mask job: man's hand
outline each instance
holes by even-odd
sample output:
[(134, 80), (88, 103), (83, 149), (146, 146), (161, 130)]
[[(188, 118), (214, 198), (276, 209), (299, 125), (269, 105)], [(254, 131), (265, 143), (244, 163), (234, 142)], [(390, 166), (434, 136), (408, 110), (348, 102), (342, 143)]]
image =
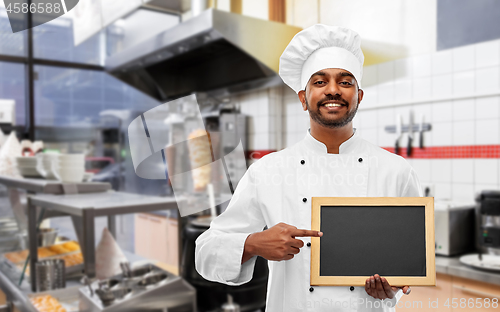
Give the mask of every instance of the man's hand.
[(256, 255), (260, 256), (268, 260), (275, 261), (289, 260), (293, 258), (295, 254), (298, 254), (304, 245), (303, 241), (294, 237), (321, 237), (324, 233), (316, 231), (300, 229), (284, 223), (280, 223), (264, 231), (255, 233), (249, 235), (245, 243), (242, 263), (244, 263), (252, 257)]
[[(380, 277), (377, 273), (366, 280), (365, 285), (365, 289), (368, 295), (369, 295), (376, 299), (390, 299), (394, 298), (395, 294), (400, 289), (397, 287), (391, 287), (386, 278)], [(409, 286), (403, 286), (403, 293), (407, 293)]]

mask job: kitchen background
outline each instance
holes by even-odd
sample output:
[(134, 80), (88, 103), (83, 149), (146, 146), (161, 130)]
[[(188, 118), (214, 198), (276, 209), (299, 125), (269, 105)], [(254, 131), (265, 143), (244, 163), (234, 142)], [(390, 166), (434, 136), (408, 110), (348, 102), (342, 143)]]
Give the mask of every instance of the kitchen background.
[[(470, 251), (474, 234), (472, 217), (475, 194), (485, 190), (500, 190), (500, 2), (493, 0), (355, 0), (197, 0), (119, 0), (114, 3), (131, 7), (124, 11), (113, 7), (99, 18), (94, 15), (84, 15), (83, 22), (70, 13), (30, 30), (13, 33), (3, 1), (0, 2), (0, 127), (5, 134), (14, 131), (19, 139), (43, 140), (45, 148), (63, 153), (85, 153), (86, 170), (95, 174), (92, 181), (108, 182), (115, 191), (169, 198), (173, 195), (168, 181), (143, 179), (137, 175), (132, 162), (127, 128), (136, 117), (170, 100), (196, 92), (207, 129), (233, 127), (233, 121), (224, 119), (222, 115), (237, 112), (247, 117), (242, 131), (248, 165), (268, 154), (293, 145), (304, 137), (309, 126), (308, 113), (303, 111), (297, 95), (278, 78), (276, 64), (284, 46), (278, 51), (274, 45), (290, 41), (290, 34), (317, 23), (350, 27), (361, 35), (365, 59), (362, 86), (365, 94), (354, 121), (354, 126), (363, 138), (393, 153), (397, 135), (394, 130), (399, 121), (404, 125), (414, 124), (417, 130), (424, 123), (422, 144), (419, 131), (414, 132), (411, 157), (407, 148), (409, 136), (406, 131), (400, 138), (400, 153), (415, 168), (426, 195), (435, 197), (436, 207), (468, 207), (467, 212), (455, 212), (464, 223), (448, 226), (448, 217), (455, 218), (455, 213), (445, 209), (436, 220), (436, 246), (441, 257), (437, 258), (438, 288), (416, 291), (413, 298), (446, 297), (467, 297), (472, 286), (477, 296), (500, 296), (498, 273), (475, 271), (459, 262), (458, 255)], [(194, 250), (194, 238), (183, 237), (183, 229), (191, 225), (191, 218), (180, 218), (176, 209), (160, 213), (138, 213), (117, 216), (115, 238), (122, 250), (167, 264), (170, 271), (178, 273), (182, 262), (192, 266), (193, 254), (181, 255), (183, 249)], [(126, 59), (131, 55), (150, 49), (156, 41), (163, 43), (162, 34), (202, 18), (205, 7), (194, 4), (204, 4), (217, 10), (273, 22), (244, 33), (231, 32), (224, 23), (238, 21), (221, 14), (217, 31), (236, 36), (227, 39), (231, 44), (213, 44), (211, 36), (202, 36), (186, 44), (175, 45), (176, 53), (183, 54), (172, 64), (167, 62), (172, 56), (168, 50), (150, 53), (157, 58), (140, 55), (140, 61)], [(76, 234), (69, 217), (51, 218), (49, 225), (58, 229), (60, 235), (76, 240)], [(13, 217), (7, 192), (0, 184), (0, 217)], [(194, 266), (187, 268), (188, 275), (201, 285), (198, 293), (211, 298), (210, 287), (197, 274), (189, 275)], [(99, 242), (104, 227), (108, 226), (107, 217), (97, 217), (95, 227), (95, 241)], [(258, 83), (241, 82), (239, 74), (251, 76), (260, 70), (266, 74)], [(169, 123), (169, 131), (180, 125), (161, 112), (153, 117), (162, 125)], [(259, 291), (265, 290), (266, 265), (259, 268)], [(228, 65), (233, 59), (249, 61), (242, 71)], [(207, 44), (206, 54), (198, 55), (189, 44)], [(97, 5), (99, 0), (80, 0), (80, 7)], [(207, 66), (194, 75), (192, 70), (201, 63)], [(213, 83), (222, 89), (209, 90), (203, 88)], [(212, 304), (212, 308), (225, 302), (225, 297)], [(192, 233), (201, 234), (200, 224)], [(214, 55), (215, 63), (206, 61)], [(154, 83), (143, 77), (154, 77)], [(222, 78), (220, 82), (206, 77)], [(211, 55), (211, 50), (223, 53)], [(221, 146), (221, 152), (230, 147)], [(185, 255), (189, 260), (179, 261)]]

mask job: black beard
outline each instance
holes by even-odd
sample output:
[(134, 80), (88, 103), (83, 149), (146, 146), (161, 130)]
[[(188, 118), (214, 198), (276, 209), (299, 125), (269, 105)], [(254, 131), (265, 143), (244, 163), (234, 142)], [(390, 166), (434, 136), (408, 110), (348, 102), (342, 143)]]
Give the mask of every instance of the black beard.
[(339, 96), (332, 96), (330, 95), (325, 98), (317, 102), (317, 108), (315, 111), (311, 109), (306, 98), (306, 105), (311, 118), (316, 122), (321, 125), (328, 128), (340, 128), (345, 126), (352, 121), (356, 114), (358, 108), (358, 104), (353, 112), (349, 112), (340, 120), (335, 120), (337, 121), (325, 119), (321, 113), (320, 108), (323, 102), (330, 101), (341, 101), (348, 106), (350, 104)]

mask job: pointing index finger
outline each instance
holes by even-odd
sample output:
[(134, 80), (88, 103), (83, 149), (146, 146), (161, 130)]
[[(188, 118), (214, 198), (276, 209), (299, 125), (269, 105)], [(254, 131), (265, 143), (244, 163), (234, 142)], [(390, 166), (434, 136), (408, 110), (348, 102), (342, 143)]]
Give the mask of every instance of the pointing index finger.
[(318, 231), (309, 230), (301, 229), (297, 229), (292, 232), (292, 236), (295, 237), (320, 237), (324, 234), (322, 232)]

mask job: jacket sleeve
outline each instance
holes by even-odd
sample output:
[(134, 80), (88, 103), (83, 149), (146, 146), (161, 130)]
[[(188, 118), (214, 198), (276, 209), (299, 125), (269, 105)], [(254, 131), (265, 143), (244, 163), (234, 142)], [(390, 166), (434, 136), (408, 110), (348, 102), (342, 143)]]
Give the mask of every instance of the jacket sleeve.
[(418, 178), (416, 174), (416, 173), (412, 167), (410, 167), (409, 175), (404, 188), (400, 197), (423, 197), (423, 194), (421, 186)]
[(209, 229), (197, 238), (196, 242), (195, 259), (195, 263), (196, 269), (201, 276), (208, 280), (235, 286), (249, 282), (252, 278), (256, 257), (253, 257), (242, 265), (241, 262), (244, 249), (244, 245), (247, 238), (251, 233), (262, 231), (266, 224), (262, 215), (257, 196), (257, 187), (254, 176), (253, 164), (247, 171), (240, 181), (226, 210), (214, 220), (213, 220)]

